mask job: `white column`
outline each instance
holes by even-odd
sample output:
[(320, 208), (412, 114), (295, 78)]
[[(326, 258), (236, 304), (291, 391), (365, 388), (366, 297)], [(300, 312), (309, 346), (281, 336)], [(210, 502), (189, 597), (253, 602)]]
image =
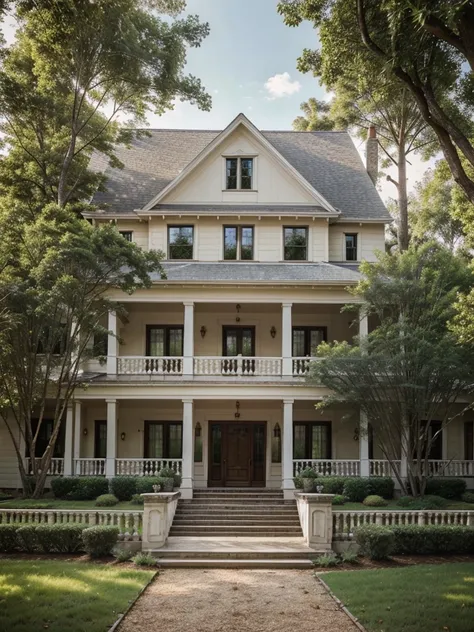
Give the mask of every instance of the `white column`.
[(282, 470), (282, 486), (285, 499), (294, 499), (293, 464), (293, 406), (294, 400), (291, 399), (287, 400), (283, 400), (283, 447)]
[(183, 375), (193, 375), (194, 344), (194, 302), (184, 302), (184, 329), (183, 352)]
[(64, 463), (64, 476), (71, 476), (73, 473), (72, 450), (73, 452), (73, 438), (74, 434), (73, 425), (73, 406), (71, 402), (67, 407), (65, 427), (65, 440)]
[(80, 447), (81, 447), (82, 425), (81, 415), (82, 413), (82, 401), (75, 401), (74, 430), (73, 460), (73, 464), (75, 464), (75, 473), (78, 473), (80, 471), (78, 466), (77, 461), (80, 457), (81, 452)]
[(283, 372), (283, 376), (293, 376), (292, 357), (292, 303), (282, 303), (282, 344)]
[(115, 311), (110, 311), (108, 315), (108, 328), (112, 333), (108, 335), (107, 367), (107, 374), (113, 375), (117, 374), (117, 357), (118, 351), (117, 328), (117, 317)]
[(182, 470), (181, 497), (184, 499), (192, 499), (193, 495), (193, 474), (194, 458), (193, 425), (193, 399), (183, 399), (183, 435), (182, 442), (183, 446), (182, 457)]
[(106, 400), (107, 408), (107, 429), (106, 464), (106, 476), (110, 478), (115, 476), (115, 464), (117, 444), (117, 403), (115, 399)]
[(367, 417), (365, 412), (360, 411), (360, 419), (359, 446), (360, 474), (361, 477), (368, 477), (370, 474), (369, 449), (368, 430), (368, 422)]
[(367, 337), (368, 335), (368, 317), (365, 311), (361, 311), (359, 323), (359, 336), (361, 340)]

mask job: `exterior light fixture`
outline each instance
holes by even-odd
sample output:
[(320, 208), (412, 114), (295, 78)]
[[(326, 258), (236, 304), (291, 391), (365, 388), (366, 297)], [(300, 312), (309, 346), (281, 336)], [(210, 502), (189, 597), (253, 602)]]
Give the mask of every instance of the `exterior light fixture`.
[(122, 441), (124, 441), (126, 437), (126, 433), (124, 432), (122, 432), (120, 436)]
[(202, 327), (201, 325), (200, 331), (201, 337), (204, 338), (207, 332), (207, 329), (205, 325), (203, 325)]
[(272, 326), (270, 330), (270, 334), (272, 338), (275, 338), (276, 336), (277, 331), (275, 327), (276, 326)]
[(240, 411), (239, 413), (240, 406), (240, 402), (238, 401), (236, 401), (236, 412), (234, 413), (234, 417), (236, 418), (240, 418)]
[(279, 423), (277, 422), (274, 427), (274, 431), (273, 432), (274, 436), (276, 439), (281, 437), (281, 429)]
[(240, 304), (236, 304), (236, 308), (237, 314), (238, 314), (236, 318), (236, 322), (239, 323), (241, 319), (240, 318), (239, 314), (240, 312), (241, 306)]
[(354, 441), (359, 441), (359, 427), (356, 427), (354, 430), (354, 435), (353, 437)]
[(87, 436), (88, 432), (88, 430), (89, 429), (85, 428), (83, 430), (83, 435), (86, 436)]
[(201, 437), (201, 432), (202, 430), (200, 422), (197, 422), (195, 428), (195, 436), (196, 438)]

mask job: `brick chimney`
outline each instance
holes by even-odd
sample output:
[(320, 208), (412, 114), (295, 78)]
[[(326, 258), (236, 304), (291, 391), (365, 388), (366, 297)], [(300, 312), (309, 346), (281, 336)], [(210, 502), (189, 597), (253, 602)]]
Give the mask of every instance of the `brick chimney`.
[(378, 143), (375, 126), (371, 125), (368, 130), (368, 133), (366, 147), (366, 169), (373, 183), (375, 184), (377, 179), (378, 171)]

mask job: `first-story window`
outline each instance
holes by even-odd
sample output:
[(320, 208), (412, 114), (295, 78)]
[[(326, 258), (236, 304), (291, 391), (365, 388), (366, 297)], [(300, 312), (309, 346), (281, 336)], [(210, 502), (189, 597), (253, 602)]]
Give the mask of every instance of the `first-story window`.
[(254, 238), (254, 228), (251, 226), (224, 226), (224, 260), (253, 260)]
[(295, 422), (294, 427), (294, 459), (331, 459), (331, 422)]
[[(38, 431), (35, 447), (35, 457), (39, 458), (43, 456), (50, 441), (54, 426), (54, 419), (47, 419), (43, 418), (40, 425), (39, 418), (33, 418), (31, 421), (31, 428), (33, 435)], [(54, 447), (53, 458), (60, 458), (64, 456), (64, 424), (62, 424)], [(28, 449), (26, 456), (29, 456)]]
[(107, 446), (107, 422), (104, 420), (95, 420), (94, 437), (94, 458), (106, 458)]
[(199, 463), (203, 461), (203, 446), (202, 427), (200, 423), (201, 422), (197, 422), (195, 426), (195, 430), (194, 453), (194, 462)]
[(188, 260), (193, 259), (193, 240), (194, 226), (168, 226), (168, 257), (172, 260)]
[(226, 190), (252, 190), (253, 186), (253, 158), (226, 158)]
[(307, 260), (308, 250), (307, 252), (308, 230), (306, 227), (284, 227), (284, 260), (292, 261)]
[(126, 241), (131, 242), (133, 241), (133, 231), (119, 231), (119, 233)]
[(144, 446), (144, 454), (145, 458), (155, 458), (174, 459), (182, 458), (182, 422), (165, 422), (145, 421)]
[(345, 233), (345, 261), (357, 261), (358, 259), (357, 245), (358, 239), (358, 235), (354, 233), (355, 234), (351, 234)]
[(470, 461), (474, 460), (474, 421), (465, 421), (464, 424), (464, 459)]

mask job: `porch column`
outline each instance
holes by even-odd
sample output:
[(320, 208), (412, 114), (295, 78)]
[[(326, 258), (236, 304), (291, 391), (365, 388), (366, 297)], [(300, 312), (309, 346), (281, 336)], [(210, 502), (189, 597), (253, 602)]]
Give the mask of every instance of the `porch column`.
[(183, 351), (183, 375), (193, 375), (194, 344), (194, 302), (184, 302), (184, 328)]
[(80, 451), (82, 431), (82, 421), (81, 417), (82, 411), (82, 401), (75, 401), (74, 430), (73, 460), (73, 463), (75, 466), (74, 470), (77, 474), (80, 470), (77, 460), (81, 458), (80, 457), (81, 451)]
[(106, 456), (106, 476), (110, 478), (115, 476), (115, 464), (117, 444), (117, 401), (114, 399), (106, 400), (107, 410), (107, 433)]
[(448, 457), (448, 428), (449, 424), (448, 424), (444, 426), (443, 425), (441, 433), (442, 437), (442, 460), (449, 460)]
[(294, 399), (289, 399), (287, 400), (283, 400), (283, 437), (282, 482), (282, 486), (284, 494), (284, 498), (288, 500), (293, 500), (294, 498), (293, 465), (293, 407)]
[(283, 376), (293, 376), (292, 357), (292, 303), (283, 303), (282, 307), (282, 372)]
[(67, 407), (65, 427), (65, 434), (64, 467), (64, 476), (71, 476), (73, 473), (73, 464), (72, 460), (73, 442), (74, 431), (73, 428), (73, 404), (69, 403)]
[(183, 447), (182, 454), (182, 470), (181, 497), (184, 499), (192, 499), (193, 495), (193, 472), (194, 460), (193, 437), (193, 399), (183, 399), (183, 432), (182, 443)]
[(402, 479), (406, 479), (408, 474), (408, 470), (407, 459), (409, 447), (408, 432), (408, 428), (404, 426), (403, 421), (401, 424), (401, 454), (400, 471), (400, 475)]
[(367, 417), (365, 412), (360, 411), (360, 421), (359, 444), (360, 475), (362, 477), (366, 477), (370, 476), (369, 448), (368, 433), (368, 422)]
[(117, 317), (115, 311), (110, 311), (108, 315), (108, 329), (113, 333), (108, 335), (107, 367), (107, 375), (117, 375), (117, 357), (118, 351), (117, 328)]

